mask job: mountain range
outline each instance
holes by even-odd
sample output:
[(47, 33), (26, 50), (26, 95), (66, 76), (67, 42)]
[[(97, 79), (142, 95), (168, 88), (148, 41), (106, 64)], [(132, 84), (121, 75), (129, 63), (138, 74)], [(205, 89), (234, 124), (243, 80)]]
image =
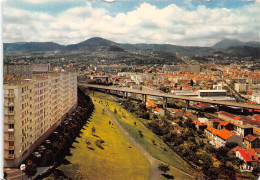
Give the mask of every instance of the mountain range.
[(224, 39), (211, 47), (186, 46), (180, 46), (168, 44), (122, 44), (118, 43), (98, 37), (94, 37), (79, 43), (67, 45), (68, 46), (58, 44), (53, 42), (28, 42), (8, 43), (4, 43), (4, 52), (27, 51), (25, 52), (46, 51), (88, 51), (88, 52), (100, 50), (109, 51), (122, 52), (126, 50), (132, 50), (155, 51), (164, 52), (176, 54), (189, 56), (200, 55), (204, 55), (211, 54), (218, 51), (232, 55), (245, 56), (253, 56), (260, 57), (260, 42), (255, 41), (247, 42), (243, 42), (238, 40), (232, 39)]

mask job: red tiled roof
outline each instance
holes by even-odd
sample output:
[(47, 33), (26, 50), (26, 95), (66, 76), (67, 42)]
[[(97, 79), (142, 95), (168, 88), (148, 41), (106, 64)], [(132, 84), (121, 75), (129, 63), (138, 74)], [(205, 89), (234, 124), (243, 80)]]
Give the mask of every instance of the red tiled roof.
[(243, 149), (239, 146), (237, 146), (230, 151), (233, 151), (235, 154), (236, 152), (237, 151)]
[(260, 148), (255, 148), (254, 150), (258, 153), (260, 153)]
[(220, 122), (220, 120), (216, 118), (217, 119), (210, 119), (210, 121), (215, 122)]
[(255, 119), (255, 120), (260, 122), (260, 115), (256, 115), (252, 117)]
[(220, 120), (219, 125), (225, 126), (229, 124), (231, 122), (227, 121), (221, 121)]
[(248, 135), (244, 137), (244, 139), (250, 141), (250, 142), (254, 141), (257, 137), (254, 136), (250, 134), (248, 134)]
[(216, 135), (225, 140), (226, 139), (227, 139), (232, 136), (234, 135), (234, 133), (228, 130), (224, 129), (220, 131), (216, 134)]
[(161, 110), (161, 109), (157, 107), (157, 108), (154, 109), (154, 111), (158, 111), (157, 112)]
[(220, 161), (214, 157), (212, 157), (212, 160), (218, 164), (220, 164)]
[(260, 127), (260, 121), (256, 121), (249, 118), (250, 119), (246, 119), (246, 123), (257, 127)]
[(202, 103), (201, 103), (197, 106), (204, 107), (208, 108), (208, 106)]
[(182, 109), (174, 109), (175, 114), (177, 112), (182, 112)]
[(192, 115), (193, 114), (189, 112), (184, 115), (187, 117), (188, 117)]
[(237, 120), (241, 118), (239, 117), (234, 115), (223, 111), (218, 112), (223, 115), (231, 118)]
[(220, 131), (210, 126), (205, 129), (209, 131), (214, 135), (215, 135)]
[(198, 125), (199, 126), (207, 126), (207, 123), (202, 123), (196, 120), (194, 120), (193, 123)]
[(246, 162), (257, 161), (258, 161), (258, 159), (256, 155), (255, 154), (255, 150), (253, 149), (243, 149), (239, 150), (239, 152), (243, 158)]

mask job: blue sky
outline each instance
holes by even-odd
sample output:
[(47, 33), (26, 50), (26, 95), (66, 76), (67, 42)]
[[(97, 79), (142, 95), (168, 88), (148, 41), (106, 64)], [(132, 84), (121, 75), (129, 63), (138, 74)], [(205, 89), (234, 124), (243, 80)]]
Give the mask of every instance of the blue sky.
[(260, 29), (260, 3), (256, 1), (240, 0), (216, 0), (210, 1), (188, 0), (115, 0), (110, 3), (100, 0), (41, 0), (5, 0), (3, 8), (3, 42), (38, 41), (52, 41), (63, 44), (77, 43), (94, 36), (98, 36), (118, 42), (129, 43), (167, 43), (181, 45), (187, 45), (210, 46), (224, 38), (231, 38), (246, 41), (254, 40), (259, 41)]

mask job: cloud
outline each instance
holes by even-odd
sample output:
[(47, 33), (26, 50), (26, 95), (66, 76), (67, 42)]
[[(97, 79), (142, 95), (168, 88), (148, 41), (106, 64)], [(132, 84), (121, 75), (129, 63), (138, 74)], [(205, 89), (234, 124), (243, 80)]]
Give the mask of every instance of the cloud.
[[(244, 41), (259, 40), (260, 18), (260, 3), (256, 2), (237, 9), (215, 8), (208, 8), (204, 6), (198, 6), (192, 10), (185, 9), (173, 4), (171, 4), (164, 8), (160, 9), (155, 6), (148, 3), (142, 3), (133, 10), (126, 13), (119, 13), (112, 17), (107, 10), (103, 8), (94, 8), (89, 1), (84, 6), (71, 8), (55, 16), (46, 13), (38, 12), (32, 12), (9, 7), (4, 7), (3, 16), (3, 38), (4, 42), (30, 41), (52, 41), (63, 44), (77, 43), (94, 36), (98, 36), (118, 42), (127, 43), (168, 43), (182, 45), (192, 45), (209, 46), (224, 38), (236, 38)], [(37, 0), (27, 0), (25, 1), (38, 2)]]
[(60, 3), (65, 2), (67, 1), (68, 2), (72, 0), (24, 0), (25, 2), (37, 4), (43, 3), (58, 2), (62, 2)]

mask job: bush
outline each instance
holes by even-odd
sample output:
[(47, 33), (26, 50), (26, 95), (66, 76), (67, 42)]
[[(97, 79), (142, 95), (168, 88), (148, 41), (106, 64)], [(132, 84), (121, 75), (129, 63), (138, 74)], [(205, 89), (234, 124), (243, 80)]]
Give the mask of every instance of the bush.
[(140, 130), (138, 130), (138, 132), (141, 138), (142, 137), (143, 137), (142, 131)]
[(100, 139), (98, 140), (96, 140), (95, 144), (97, 144), (95, 145), (101, 149), (104, 149), (104, 146), (103, 148), (102, 143), (104, 143), (104, 140)]
[(160, 164), (158, 167), (158, 169), (164, 172), (165, 173), (169, 171), (170, 170), (169, 165)]

